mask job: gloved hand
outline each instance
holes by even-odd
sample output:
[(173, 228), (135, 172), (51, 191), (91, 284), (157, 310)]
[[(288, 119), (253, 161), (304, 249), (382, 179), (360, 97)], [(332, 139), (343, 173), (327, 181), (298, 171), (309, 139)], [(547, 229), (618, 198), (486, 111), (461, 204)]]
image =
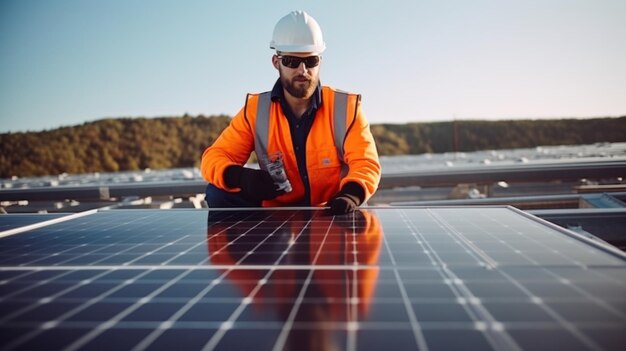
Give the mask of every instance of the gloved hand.
[(230, 166), (225, 173), (225, 178), (228, 185), (232, 187), (237, 187), (241, 188), (242, 196), (252, 201), (270, 200), (275, 198), (280, 195), (284, 194), (285, 190), (277, 190), (277, 186), (271, 176), (267, 171), (248, 168), (237, 166)]
[(343, 186), (340, 192), (337, 193), (332, 199), (328, 201), (328, 205), (330, 209), (330, 212), (334, 215), (338, 215), (350, 213), (356, 210), (363, 201), (364, 200), (365, 194), (361, 186), (356, 183), (350, 182)]
[(329, 201), (328, 205), (330, 206), (330, 212), (335, 215), (345, 214), (350, 213), (356, 210), (359, 206), (357, 202), (359, 200), (354, 196), (346, 194), (338, 194), (333, 198)]

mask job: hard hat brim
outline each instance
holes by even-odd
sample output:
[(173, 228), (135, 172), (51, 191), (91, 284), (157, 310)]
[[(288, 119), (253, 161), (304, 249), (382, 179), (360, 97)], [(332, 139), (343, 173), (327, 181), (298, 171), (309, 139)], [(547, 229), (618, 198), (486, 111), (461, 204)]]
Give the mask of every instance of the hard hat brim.
[(303, 53), (314, 53), (321, 54), (326, 49), (325, 45), (274, 45), (271, 42), (270, 48), (280, 52)]

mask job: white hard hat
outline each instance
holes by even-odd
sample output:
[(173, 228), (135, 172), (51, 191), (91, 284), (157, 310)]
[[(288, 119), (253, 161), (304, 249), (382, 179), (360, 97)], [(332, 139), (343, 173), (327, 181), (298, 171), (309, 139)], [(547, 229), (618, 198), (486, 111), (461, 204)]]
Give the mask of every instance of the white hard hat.
[(293, 11), (279, 20), (274, 29), (272, 39), (270, 43), (270, 48), (282, 52), (309, 53), (307, 52), (321, 53), (325, 50), (326, 46), (323, 40), (322, 32), (320, 27), (316, 20), (303, 11)]

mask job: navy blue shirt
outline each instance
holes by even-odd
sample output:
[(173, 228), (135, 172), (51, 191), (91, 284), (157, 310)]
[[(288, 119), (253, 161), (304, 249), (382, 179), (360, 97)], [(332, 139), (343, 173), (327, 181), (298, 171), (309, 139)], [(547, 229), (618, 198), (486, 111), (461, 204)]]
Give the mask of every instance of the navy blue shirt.
[(306, 164), (306, 143), (307, 137), (311, 129), (317, 111), (322, 102), (321, 85), (319, 82), (311, 99), (310, 105), (301, 117), (298, 119), (288, 105), (284, 97), (284, 90), (279, 78), (271, 91), (271, 100), (279, 102), (284, 113), (288, 120), (289, 126), (298, 167), (299, 173), (304, 185), (305, 192), (304, 199), (299, 203), (294, 205), (306, 206), (310, 206), (310, 186)]

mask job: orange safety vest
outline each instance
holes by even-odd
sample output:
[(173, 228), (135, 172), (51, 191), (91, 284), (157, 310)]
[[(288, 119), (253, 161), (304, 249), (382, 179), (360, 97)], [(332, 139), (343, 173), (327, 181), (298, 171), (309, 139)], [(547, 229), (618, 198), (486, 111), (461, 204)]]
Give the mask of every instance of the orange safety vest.
[[(367, 201), (377, 189), (380, 178), (381, 169), (374, 140), (367, 122), (360, 109), (360, 95), (340, 92), (325, 85), (322, 89), (322, 103), (318, 109), (306, 142), (307, 158), (307, 171), (310, 185), (311, 205), (322, 206), (348, 182), (358, 183), (365, 191)], [(201, 170), (205, 179), (219, 188), (235, 192), (239, 188), (229, 188), (224, 181), (223, 175), (226, 168), (233, 164), (245, 165), (252, 151), (256, 151), (261, 169), (267, 169), (263, 159), (277, 152), (283, 153), (283, 162), (287, 176), (292, 186), (292, 191), (269, 201), (263, 201), (263, 207), (287, 206), (297, 203), (304, 197), (305, 189), (299, 173), (287, 118), (284, 114), (279, 102), (271, 101), (268, 93), (261, 94), (248, 94), (245, 105), (213, 144), (205, 150), (202, 159)]]

